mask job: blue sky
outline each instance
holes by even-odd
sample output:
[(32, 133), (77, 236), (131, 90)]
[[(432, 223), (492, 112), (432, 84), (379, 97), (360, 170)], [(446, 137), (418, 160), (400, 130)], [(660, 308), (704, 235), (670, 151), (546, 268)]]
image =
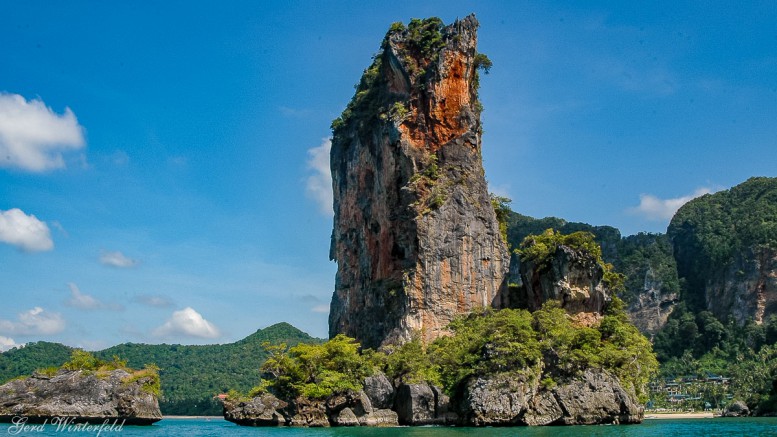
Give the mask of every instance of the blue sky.
[(664, 231), (673, 211), (696, 194), (728, 188), (754, 176), (777, 176), (777, 5), (773, 2), (363, 2), (53, 2), (0, 0), (0, 299), (0, 349), (40, 339), (93, 349), (123, 342), (213, 343), (234, 341), (275, 322), (287, 321), (316, 336), (326, 336), (328, 308), (336, 267), (328, 258), (332, 220), (326, 171), (329, 125), (351, 98), (354, 86), (392, 22), (439, 15), (446, 23), (475, 12), (480, 22), (479, 47), (495, 64), (482, 81), (484, 163), (491, 190), (513, 199), (512, 209), (534, 217), (557, 216), (570, 220), (617, 226), (625, 234)]

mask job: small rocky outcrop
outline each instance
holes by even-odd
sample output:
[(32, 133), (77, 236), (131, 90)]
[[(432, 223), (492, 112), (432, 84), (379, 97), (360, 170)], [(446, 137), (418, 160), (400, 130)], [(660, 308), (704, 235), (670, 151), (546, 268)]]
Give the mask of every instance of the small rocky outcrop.
[(722, 417), (744, 417), (750, 415), (750, 411), (746, 403), (740, 400), (737, 400), (732, 402), (727, 406), (723, 412)]
[(299, 397), (290, 403), (285, 412), (288, 425), (292, 426), (315, 427), (330, 427), (330, 416), (328, 415), (327, 402), (321, 400), (311, 399), (303, 397)]
[(588, 369), (578, 376), (565, 379), (553, 388), (547, 388), (538, 383), (536, 378), (530, 378), (525, 375), (513, 374), (500, 374), (488, 377), (474, 378), (467, 383), (458, 402), (460, 424), (467, 426), (559, 425), (622, 424), (641, 423), (644, 411), (631, 394), (624, 389), (616, 378), (602, 370)]
[(373, 408), (370, 398), (365, 391), (336, 394), (323, 400), (319, 400), (299, 397), (290, 402), (286, 402), (269, 393), (265, 393), (248, 400), (235, 400), (227, 398), (223, 401), (224, 419), (243, 426), (282, 426), (305, 427), (354, 426), (398, 426), (398, 416), (393, 410), (381, 408)]
[(490, 307), (504, 287), (509, 258), (490, 199), (482, 165), (480, 111), (477, 93), (478, 69), (484, 58), (476, 52), (478, 22), (472, 15), (445, 27), (439, 19), (413, 20), (407, 28), (397, 22), (387, 34), (375, 62), (365, 72), (352, 103), (333, 124), (331, 163), (334, 197), (334, 223), (330, 256), (338, 265), (329, 321), (330, 338), (340, 333), (356, 338), (366, 348), (409, 341), (414, 331), (421, 332), (426, 343), (445, 333), (445, 328), (454, 317), (480, 307)]
[(564, 245), (559, 245), (547, 263), (539, 264), (530, 261), (522, 262), (520, 268), (522, 280), (522, 288), (517, 291), (521, 294), (517, 302), (511, 305), (533, 311), (541, 308), (544, 303), (550, 300), (557, 300), (566, 311), (571, 314), (585, 313), (602, 314), (605, 307), (612, 298), (602, 282), (604, 271), (602, 267), (594, 257), (586, 253)]
[(395, 390), (393, 384), (383, 372), (377, 372), (373, 375), (365, 378), (363, 389), (370, 401), (373, 407), (379, 409), (390, 409), (394, 406)]
[(595, 424), (609, 423), (622, 424), (640, 423), (643, 418), (643, 409), (629, 393), (622, 387), (617, 379), (606, 372), (589, 368), (581, 376), (572, 379), (551, 390), (561, 409), (564, 413), (556, 423), (562, 423), (566, 425)]
[(395, 407), (400, 425), (438, 425), (455, 424), (458, 416), (450, 410), (450, 398), (444, 394), (440, 388), (424, 383), (417, 384), (403, 384), (398, 387), (396, 396)]
[(466, 385), (461, 399), (458, 403), (462, 423), (471, 426), (496, 426), (527, 425), (523, 418), (528, 405), (536, 391), (535, 385), (528, 383), (523, 375), (501, 374), (486, 378), (482, 377), (473, 378)]
[(263, 394), (249, 400), (239, 401), (227, 398), (223, 401), (225, 419), (236, 424), (246, 426), (277, 426), (286, 424), (286, 419), (281, 411), (288, 407), (288, 403), (282, 401), (270, 394)]
[(72, 371), (61, 370), (52, 376), (37, 374), (26, 378), (14, 380), (0, 386), (0, 421), (9, 421), (18, 416), (27, 417), (30, 422), (42, 422), (48, 419), (63, 417), (74, 417), (79, 422), (102, 423), (106, 420), (117, 420), (128, 425), (149, 425), (162, 419), (157, 396), (145, 387), (154, 383), (149, 375), (137, 377), (126, 371), (120, 369), (106, 372)]

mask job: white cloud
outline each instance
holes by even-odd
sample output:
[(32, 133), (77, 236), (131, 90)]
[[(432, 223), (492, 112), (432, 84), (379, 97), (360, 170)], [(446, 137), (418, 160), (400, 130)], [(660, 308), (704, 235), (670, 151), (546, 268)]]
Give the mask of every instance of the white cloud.
[(50, 235), (50, 231), (46, 223), (39, 220), (33, 215), (27, 215), (18, 208), (15, 208), (5, 211), (0, 210), (0, 242), (2, 242), (13, 245), (26, 252), (48, 251), (52, 249), (54, 245)]
[(104, 303), (90, 295), (82, 293), (76, 284), (72, 283), (68, 283), (71, 293), (71, 298), (65, 302), (65, 305), (75, 308), (86, 310), (103, 310), (103, 309), (116, 311), (120, 311), (124, 309), (120, 304), (108, 304)]
[(24, 347), (24, 344), (17, 344), (13, 339), (8, 337), (0, 336), (0, 352), (4, 352), (17, 347)]
[(101, 254), (100, 258), (100, 262), (105, 265), (113, 267), (122, 268), (127, 268), (136, 266), (138, 263), (138, 261), (127, 257), (122, 253), (118, 251), (106, 251)]
[(28, 101), (21, 95), (0, 93), (0, 166), (17, 168), (34, 172), (40, 172), (66, 166), (61, 152), (69, 150), (77, 150), (85, 146), (83, 130), (74, 114), (68, 107), (62, 115), (57, 114), (42, 101), (35, 99)]
[(8, 334), (30, 335), (39, 334), (47, 335), (59, 333), (65, 329), (65, 321), (59, 313), (52, 313), (47, 311), (40, 307), (35, 307), (18, 315), (18, 321), (0, 320), (0, 332)]
[(649, 220), (667, 220), (671, 219), (679, 208), (689, 201), (693, 199), (712, 192), (709, 188), (698, 188), (694, 193), (676, 198), (665, 199), (661, 199), (653, 195), (645, 194), (640, 194), (640, 204), (636, 207), (630, 208), (629, 212), (633, 214), (642, 216)]
[(102, 307), (102, 305), (97, 299), (92, 296), (85, 294), (81, 293), (77, 285), (73, 283), (69, 283), (68, 285), (71, 291), (71, 298), (65, 303), (69, 306), (76, 308), (90, 310), (98, 309)]
[(306, 192), (308, 196), (318, 204), (320, 213), (329, 216), (333, 216), (333, 201), (332, 182), (330, 166), (330, 161), (331, 139), (324, 139), (319, 146), (307, 150), (308, 155), (307, 168), (313, 172), (307, 177), (306, 184)]
[(321, 305), (317, 305), (312, 308), (311, 309), (312, 312), (319, 313), (328, 313), (330, 310), (330, 305), (328, 304), (319, 304)]
[(157, 337), (169, 337), (178, 335), (191, 337), (208, 338), (216, 338), (220, 336), (220, 332), (218, 328), (210, 322), (206, 320), (196, 311), (192, 307), (188, 307), (182, 310), (173, 312), (172, 316), (165, 323), (154, 330), (152, 334)]
[(174, 304), (170, 299), (164, 296), (150, 295), (136, 295), (133, 299), (134, 302), (144, 305), (152, 307), (163, 308), (170, 307)]

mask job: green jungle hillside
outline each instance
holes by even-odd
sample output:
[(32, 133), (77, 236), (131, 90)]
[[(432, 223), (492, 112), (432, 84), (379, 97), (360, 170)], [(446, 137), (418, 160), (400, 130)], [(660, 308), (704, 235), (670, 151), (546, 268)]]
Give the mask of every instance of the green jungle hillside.
[[(232, 389), (247, 390), (254, 386), (260, 378), (259, 368), (268, 356), (262, 344), (268, 342), (273, 344), (282, 343), (293, 345), (300, 343), (319, 343), (323, 340), (314, 338), (287, 323), (277, 323), (234, 343), (217, 345), (187, 345), (165, 344), (155, 345), (126, 343), (93, 353), (100, 360), (111, 361), (114, 356), (126, 361), (129, 367), (142, 368), (147, 364), (154, 364), (160, 368), (162, 396), (159, 404), (164, 415), (222, 415), (221, 404), (213, 397)], [(28, 375), (37, 369), (59, 367), (70, 359), (73, 349), (57, 343), (37, 342), (0, 354), (0, 381), (5, 381), (21, 375)]]

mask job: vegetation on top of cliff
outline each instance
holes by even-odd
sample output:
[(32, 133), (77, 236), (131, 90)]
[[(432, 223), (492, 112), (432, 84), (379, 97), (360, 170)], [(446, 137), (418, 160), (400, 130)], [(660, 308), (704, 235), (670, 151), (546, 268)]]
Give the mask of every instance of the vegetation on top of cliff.
[(115, 354), (110, 361), (102, 360), (96, 357), (91, 353), (80, 349), (76, 349), (72, 351), (70, 360), (64, 363), (61, 367), (63, 369), (73, 371), (79, 370), (86, 371), (111, 371), (119, 369), (130, 370), (127, 366), (127, 361), (120, 358)]
[(704, 290), (706, 281), (712, 278), (718, 278), (735, 259), (739, 255), (747, 256), (747, 252), (752, 249), (766, 248), (777, 249), (777, 178), (754, 177), (728, 190), (706, 195), (692, 200), (681, 207), (672, 219), (667, 232), (673, 243), (680, 277), (685, 278), (688, 286), (687, 293), (683, 297), (692, 308), (700, 310), (704, 308)]
[[(402, 123), (410, 113), (406, 102), (398, 100), (399, 96), (389, 93), (385, 88), (385, 79), (381, 74), (384, 61), (384, 55), (393, 37), (400, 35), (404, 54), (399, 55), (415, 91), (423, 91), (427, 85), (427, 80), (436, 74), (441, 51), (453, 37), (454, 41), (460, 35), (452, 35), (445, 32), (446, 26), (439, 17), (432, 17), (423, 19), (412, 18), (407, 26), (400, 22), (396, 22), (391, 25), (385, 37), (378, 53), (373, 56), (373, 63), (364, 71), (360, 80), (355, 86), (356, 92), (340, 116), (333, 120), (331, 128), (335, 137), (350, 123), (356, 120), (369, 121), (372, 117)], [(488, 74), (493, 65), (492, 61), (484, 53), (477, 53), (473, 61), (475, 68), (474, 76), (471, 84), (475, 93), (479, 87), (479, 70)], [(482, 106), (477, 99), (474, 103), (478, 112), (482, 111)]]
[(555, 254), (562, 245), (589, 256), (603, 269), (602, 281), (608, 289), (614, 292), (618, 292), (624, 290), (625, 276), (615, 271), (613, 265), (603, 260), (601, 247), (596, 243), (594, 235), (590, 232), (580, 231), (565, 235), (553, 229), (547, 229), (541, 234), (527, 236), (515, 251), (520, 257), (522, 262), (531, 262), (535, 264), (541, 269), (548, 268)]
[(368, 355), (359, 353), (359, 344), (353, 339), (341, 334), (322, 344), (306, 344), (302, 343), (290, 348), (284, 343), (273, 345), (267, 342), (262, 345), (270, 355), (261, 367), (263, 375), (260, 385), (251, 390), (250, 395), (255, 395), (268, 390), (282, 399), (293, 399), (302, 396), (312, 399), (323, 399), (335, 393), (361, 390), (363, 379), (373, 373), (373, 368)]
[(380, 74), (382, 62), (382, 51), (375, 55), (372, 63), (364, 72), (359, 82), (355, 86), (356, 92), (354, 96), (340, 116), (333, 120), (331, 127), (333, 135), (337, 136), (341, 130), (345, 128), (355, 115), (363, 115), (378, 116), (380, 111), (379, 110), (383, 102), (383, 94), (379, 85), (383, 83)]
[(569, 234), (580, 231), (589, 232), (595, 236), (595, 241), (601, 246), (603, 259), (607, 262), (614, 263), (618, 257), (617, 246), (621, 239), (621, 235), (618, 229), (610, 226), (593, 226), (586, 223), (572, 222), (557, 217), (534, 218), (510, 211), (508, 218), (508, 240), (512, 247), (518, 247), (528, 235), (538, 235), (550, 228), (565, 234)]
[(73, 349), (71, 353), (70, 359), (58, 367), (52, 366), (37, 369), (34, 373), (53, 377), (61, 371), (79, 371), (86, 375), (95, 375), (99, 378), (104, 378), (110, 376), (111, 372), (118, 370), (122, 370), (130, 374), (121, 381), (125, 384), (129, 384), (138, 381), (142, 383), (141, 390), (159, 397), (161, 396), (161, 382), (159, 374), (159, 368), (152, 364), (147, 364), (141, 369), (137, 370), (127, 366), (127, 360), (124, 360), (115, 355), (109, 360), (102, 360), (91, 353), (80, 349)]
[(445, 26), (442, 20), (436, 16), (424, 19), (412, 18), (407, 27), (408, 38), (407, 38), (409, 52), (417, 53), (419, 58), (423, 60), (428, 64), (432, 64), (439, 59), (439, 52), (445, 45), (443, 38), (442, 31)]
[(645, 291), (646, 277), (650, 277), (653, 281), (649, 285), (658, 287), (662, 294), (680, 293), (680, 286), (671, 242), (665, 234), (640, 233), (622, 238), (618, 229), (610, 226), (593, 226), (585, 223), (569, 222), (563, 219), (552, 217), (538, 219), (516, 213), (512, 211), (507, 211), (507, 240), (511, 248), (517, 248), (528, 235), (537, 235), (550, 228), (563, 234), (569, 234), (580, 231), (588, 232), (594, 235), (594, 241), (600, 245), (604, 263), (611, 263), (616, 271), (625, 275), (624, 291), (618, 294), (628, 304), (635, 303), (641, 293)]

